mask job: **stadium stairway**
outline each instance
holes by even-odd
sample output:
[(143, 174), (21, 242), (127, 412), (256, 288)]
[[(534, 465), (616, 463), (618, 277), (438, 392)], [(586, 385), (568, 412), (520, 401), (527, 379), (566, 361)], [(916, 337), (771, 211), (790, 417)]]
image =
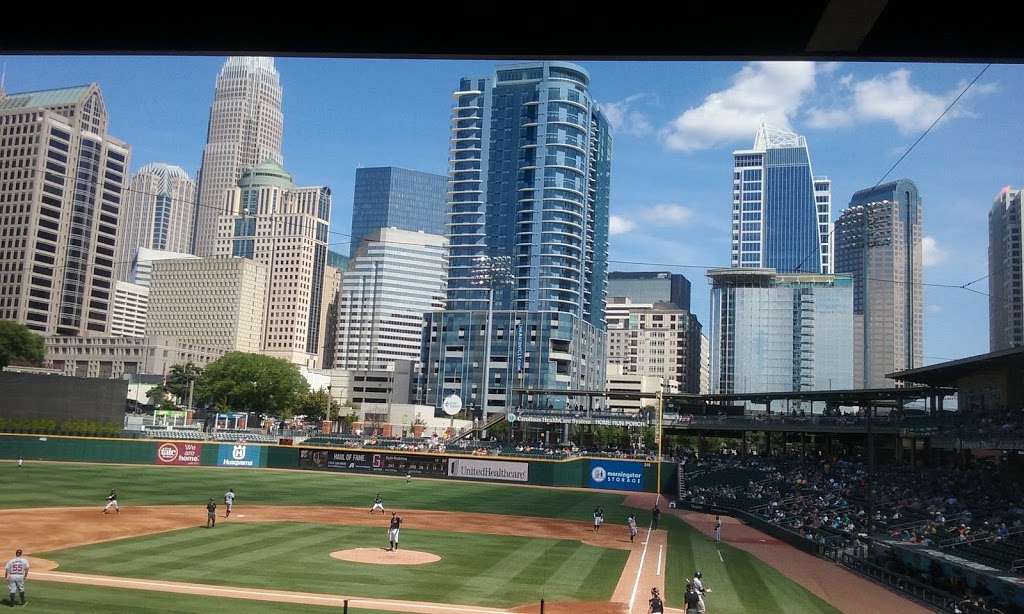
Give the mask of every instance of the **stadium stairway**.
[(499, 413), (492, 416), (487, 422), (482, 425), (475, 426), (456, 436), (449, 440), (446, 444), (450, 444), (464, 439), (475, 433), (480, 433), (506, 420), (506, 413)]

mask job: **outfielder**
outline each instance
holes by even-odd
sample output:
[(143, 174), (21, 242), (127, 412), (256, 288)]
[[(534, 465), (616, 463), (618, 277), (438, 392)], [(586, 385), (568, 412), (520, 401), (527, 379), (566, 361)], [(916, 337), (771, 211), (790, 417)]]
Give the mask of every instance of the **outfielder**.
[(23, 558), (21, 549), (17, 549), (15, 557), (7, 562), (5, 566), (5, 577), (8, 583), (8, 590), (10, 598), (9, 604), (12, 608), (15, 604), (15, 594), (19, 593), (22, 606), (26, 605), (25, 584), (29, 571), (29, 563), (27, 559)]
[(397, 512), (393, 512), (390, 521), (390, 525), (388, 533), (389, 545), (388, 551), (398, 550), (399, 535), (402, 518), (397, 516)]
[(384, 516), (385, 514), (383, 503), (383, 500), (378, 492), (375, 498), (373, 505), (370, 511), (371, 514), (376, 511), (380, 511)]
[(629, 531), (630, 542), (632, 543), (638, 531), (636, 521), (635, 514), (630, 514), (627, 520)]
[(229, 489), (224, 496), (225, 508), (226, 506), (225, 518), (229, 517), (231, 513), (235, 496), (235, 493), (233, 489)]
[(119, 505), (118, 505), (116, 489), (111, 489), (110, 494), (106, 498), (107, 503), (103, 511), (104, 514), (108, 513), (112, 507), (116, 513), (119, 513)]

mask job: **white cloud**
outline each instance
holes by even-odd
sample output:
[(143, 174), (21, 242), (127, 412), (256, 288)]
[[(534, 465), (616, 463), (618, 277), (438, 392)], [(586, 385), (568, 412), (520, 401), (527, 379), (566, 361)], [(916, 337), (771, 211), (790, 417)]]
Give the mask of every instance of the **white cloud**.
[(618, 235), (628, 233), (636, 228), (635, 222), (625, 216), (611, 215), (609, 222), (609, 231), (610, 235)]
[(643, 217), (648, 220), (662, 225), (681, 226), (686, 224), (694, 217), (694, 211), (690, 208), (679, 204), (669, 203), (667, 204), (658, 204), (648, 208), (643, 211)]
[(922, 240), (922, 244), (923, 260), (922, 264), (927, 267), (934, 266), (942, 263), (947, 257), (946, 251), (939, 247), (934, 237), (926, 236)]
[(634, 109), (637, 103), (649, 97), (645, 94), (634, 94), (620, 101), (609, 103), (601, 103), (600, 108), (614, 131), (621, 132), (635, 136), (645, 136), (654, 132), (653, 126), (645, 114)]
[[(935, 120), (966, 86), (966, 82), (962, 82), (948, 92), (932, 93), (911, 82), (911, 72), (906, 69), (899, 69), (888, 73), (860, 81), (847, 74), (837, 82), (848, 91), (849, 99), (846, 103), (832, 108), (810, 108), (805, 115), (806, 123), (813, 128), (832, 128), (850, 125), (855, 121), (867, 122), (876, 121), (892, 122), (902, 133), (914, 133), (926, 129)], [(974, 86), (963, 99), (990, 94), (1000, 89), (994, 82)], [(974, 116), (962, 100), (947, 113), (943, 121), (959, 117), (969, 117)]]
[(926, 308), (928, 313), (936, 314), (942, 312), (942, 306), (935, 304), (929, 304)]
[(679, 151), (691, 151), (709, 148), (725, 143), (743, 139), (752, 139), (762, 120), (779, 128), (790, 129), (790, 121), (815, 87), (815, 66), (813, 62), (755, 62), (746, 65), (735, 75), (729, 88), (709, 94), (699, 106), (688, 109), (681, 114), (662, 131), (664, 142), (669, 149)]
[(821, 74), (831, 74), (837, 71), (841, 65), (841, 62), (832, 61), (830, 62), (825, 62), (817, 64), (817, 71)]

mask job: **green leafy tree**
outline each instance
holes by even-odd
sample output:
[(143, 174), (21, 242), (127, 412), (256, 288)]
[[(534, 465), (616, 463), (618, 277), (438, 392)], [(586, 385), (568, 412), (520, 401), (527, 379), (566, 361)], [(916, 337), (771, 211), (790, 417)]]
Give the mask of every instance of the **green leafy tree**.
[(156, 385), (147, 390), (146, 396), (150, 403), (152, 405), (156, 407), (164, 404), (167, 400), (167, 389), (162, 385)]
[(0, 320), (0, 370), (13, 362), (24, 363), (31, 365), (40, 365), (44, 358), (44, 342), (41, 336), (31, 331), (24, 325), (9, 320)]
[(168, 372), (166, 386), (167, 392), (178, 398), (182, 403), (187, 402), (190, 382), (196, 382), (202, 374), (203, 370), (192, 362), (184, 364), (177, 364), (172, 366)]
[(286, 418), (290, 416), (300, 394), (308, 392), (308, 384), (295, 365), (283, 359), (241, 352), (231, 352), (208, 365), (197, 381), (195, 387), (195, 398), (221, 410), (250, 411)]
[(329, 398), (329, 392), (323, 389), (315, 391), (308, 391), (298, 394), (292, 413), (295, 415), (303, 415), (312, 420), (321, 420), (326, 417), (328, 408), (328, 402), (330, 402), (330, 411), (331, 415), (337, 415), (340, 408), (337, 402)]

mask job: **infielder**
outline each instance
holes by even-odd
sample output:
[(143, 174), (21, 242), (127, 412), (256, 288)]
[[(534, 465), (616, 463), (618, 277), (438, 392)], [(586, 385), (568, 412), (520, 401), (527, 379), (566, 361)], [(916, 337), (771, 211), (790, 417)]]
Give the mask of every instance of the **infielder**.
[(720, 516), (716, 515), (715, 519), (714, 530), (714, 538), (716, 542), (721, 543), (721, 531), (722, 523), (720, 519)]
[(371, 514), (376, 511), (380, 511), (384, 516), (385, 514), (383, 503), (383, 500), (378, 492), (375, 498), (373, 505), (370, 511)]
[(23, 552), (21, 549), (17, 549), (15, 558), (8, 561), (5, 566), (5, 577), (8, 583), (8, 590), (10, 598), (10, 606), (14, 608), (15, 602), (15, 593), (19, 594), (22, 607), (26, 605), (25, 584), (29, 571), (29, 561), (22, 556)]
[(224, 500), (226, 509), (225, 514), (225, 518), (229, 517), (231, 513), (234, 499), (236, 495), (233, 489), (229, 489), (224, 496)]
[(206, 506), (207, 512), (207, 521), (206, 528), (211, 528), (215, 527), (216, 517), (216, 509), (217, 505), (214, 499), (211, 497), (208, 502)]
[(600, 508), (595, 507), (593, 514), (593, 530), (595, 533), (600, 529), (601, 519)]
[(389, 545), (388, 551), (398, 550), (399, 535), (402, 518), (397, 516), (397, 512), (393, 512), (390, 520), (390, 524), (388, 533)]
[(627, 520), (629, 531), (630, 543), (634, 542), (634, 539), (638, 531), (636, 521), (635, 514), (630, 514)]
[(23, 465), (23, 458), (19, 455), (18, 459), (17, 460), (17, 465), (20, 469)]
[(111, 489), (110, 494), (106, 498), (107, 503), (103, 511), (104, 514), (108, 513), (112, 507), (116, 513), (119, 513), (119, 505), (118, 505), (116, 489)]

